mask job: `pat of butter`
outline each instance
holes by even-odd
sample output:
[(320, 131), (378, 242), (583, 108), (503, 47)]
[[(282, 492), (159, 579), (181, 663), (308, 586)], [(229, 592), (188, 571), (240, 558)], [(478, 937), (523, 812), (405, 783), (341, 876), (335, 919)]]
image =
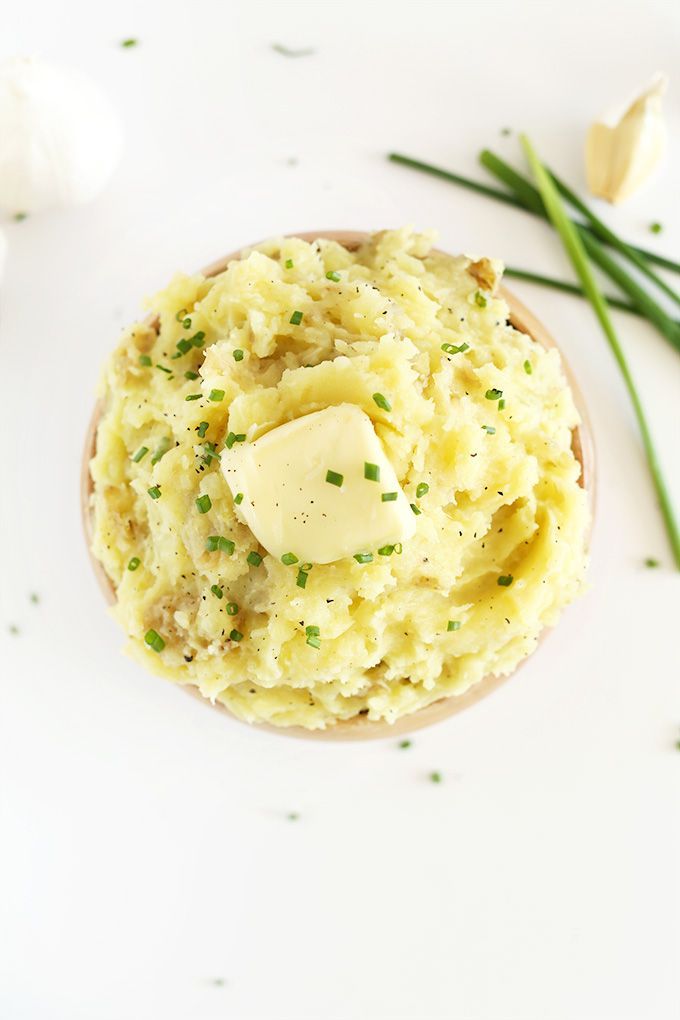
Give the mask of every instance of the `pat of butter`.
[[(309, 414), (279, 426), (252, 443), (239, 443), (222, 453), (221, 467), (233, 495), (244, 494), (236, 511), (265, 549), (278, 558), (292, 552), (301, 562), (326, 563), (409, 539), (415, 532), (415, 518), (368, 415), (355, 405), (343, 404)], [(364, 477), (377, 474), (378, 480)]]

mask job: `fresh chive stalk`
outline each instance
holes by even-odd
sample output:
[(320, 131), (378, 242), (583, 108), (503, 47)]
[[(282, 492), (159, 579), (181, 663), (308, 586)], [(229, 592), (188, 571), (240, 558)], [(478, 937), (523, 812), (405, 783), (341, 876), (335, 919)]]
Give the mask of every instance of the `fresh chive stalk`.
[(629, 367), (610, 317), (607, 305), (591, 270), (585, 245), (577, 229), (565, 212), (558, 190), (549, 173), (540, 161), (528, 138), (522, 135), (520, 139), (535, 178), (549, 218), (560, 235), (566, 251), (585, 290), (618, 365), (629, 393), (641, 434), (643, 444), (676, 564), (680, 570), (680, 532), (644, 409)]

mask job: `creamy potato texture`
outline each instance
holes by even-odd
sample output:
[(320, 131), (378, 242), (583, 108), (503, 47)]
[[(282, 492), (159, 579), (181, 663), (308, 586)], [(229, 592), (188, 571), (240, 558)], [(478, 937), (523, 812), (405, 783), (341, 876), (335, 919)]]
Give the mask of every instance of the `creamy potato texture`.
[[(585, 570), (588, 509), (570, 439), (578, 418), (556, 351), (547, 351), (507, 324), (507, 305), (494, 293), (501, 266), (433, 252), (431, 235), (399, 230), (377, 234), (354, 254), (333, 242), (283, 238), (260, 245), (215, 278), (179, 275), (151, 303), (160, 328), (144, 323), (128, 329), (105, 369), (93, 478), (94, 552), (117, 588), (116, 616), (129, 636), (129, 649), (155, 672), (198, 689), (245, 720), (321, 729), (358, 715), (389, 722), (445, 696), (457, 696), (489, 674), (508, 674), (533, 649), (541, 631), (579, 591)], [(341, 403), (356, 405), (368, 415), (415, 514), (416, 534), (390, 552), (373, 549), (370, 563), (349, 557), (326, 564), (305, 564), (305, 587), (299, 584), (300, 563), (286, 564), (266, 553), (240, 518), (219, 464), (226, 442), (250, 442), (289, 420)], [(373, 398), (383, 394), (389, 410)]]

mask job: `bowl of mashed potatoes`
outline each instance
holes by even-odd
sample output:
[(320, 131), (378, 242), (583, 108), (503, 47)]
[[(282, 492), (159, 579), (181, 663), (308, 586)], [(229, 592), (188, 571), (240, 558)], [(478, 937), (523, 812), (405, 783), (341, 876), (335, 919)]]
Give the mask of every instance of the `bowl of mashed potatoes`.
[(585, 412), (561, 355), (542, 325), (501, 285), (501, 263), (449, 255), (434, 248), (434, 235), (402, 229), (370, 234), (330, 231), (277, 238), (245, 249), (193, 275), (178, 275), (150, 302), (150, 316), (127, 329), (105, 367), (83, 459), (84, 526), (98, 579), (127, 638), (127, 650), (146, 667), (248, 722), (299, 735), (352, 738), (404, 733), (467, 707), (512, 674), (583, 588), (592, 508), (593, 459)]

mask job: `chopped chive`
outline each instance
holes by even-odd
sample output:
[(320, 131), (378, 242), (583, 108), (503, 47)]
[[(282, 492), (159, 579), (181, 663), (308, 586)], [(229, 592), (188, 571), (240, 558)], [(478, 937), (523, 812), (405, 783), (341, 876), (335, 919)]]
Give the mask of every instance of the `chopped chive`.
[(659, 222), (654, 222), (650, 224), (649, 229), (653, 234), (658, 234), (662, 232), (663, 228), (662, 224)]
[(475, 294), (475, 303), (481, 308), (485, 308), (487, 305), (487, 298), (483, 292), (479, 290)]
[(523, 366), (524, 370), (527, 375), (531, 375), (533, 370), (531, 362), (528, 359), (524, 361)]
[(187, 329), (191, 328), (191, 318), (187, 316), (182, 320), (182, 324), (183, 328)]
[(213, 584), (210, 589), (213, 594), (220, 600), (223, 598), (223, 590), (217, 584)]
[(139, 463), (143, 458), (149, 451), (148, 447), (141, 446), (136, 452), (132, 458), (132, 462)]
[(234, 498), (234, 504), (239, 506), (242, 502), (244, 497), (244, 493), (237, 493), (235, 497)]
[(159, 486), (152, 486), (147, 490), (148, 494), (153, 500), (158, 500), (161, 496), (161, 491)]
[(306, 644), (318, 650), (321, 646), (321, 642), (319, 638), (315, 636), (309, 636), (306, 640)]
[(315, 625), (309, 625), (305, 627), (305, 632), (307, 636), (320, 636), (320, 628)]
[(149, 629), (145, 635), (145, 643), (157, 652), (161, 652), (165, 646), (165, 641), (155, 630)]
[(243, 639), (243, 635), (239, 630), (233, 629), (230, 633), (229, 637), (232, 641), (239, 642)]
[(201, 393), (196, 393), (198, 394), (190, 394), (185, 397), (185, 401), (189, 402), (190, 401), (195, 401), (201, 399), (202, 395)]
[(457, 620), (449, 620), (447, 624), (447, 631), (450, 632), (459, 630), (461, 626), (461, 622)]
[(202, 447), (204, 454), (201, 459), (204, 464), (210, 465), (213, 460), (217, 460), (219, 462), (221, 459), (221, 455), (216, 450), (216, 444), (211, 442), (205, 442)]
[(150, 367), (152, 364), (152, 360), (150, 356), (146, 354), (141, 354), (139, 357), (139, 364), (145, 367)]
[(469, 344), (465, 343), (459, 345), (455, 345), (448, 343), (442, 343), (441, 348), (446, 354), (455, 354), (464, 352), (470, 349)]
[(398, 747), (400, 749), (409, 749), (412, 745), (412, 741), (408, 739), (404, 739), (399, 742)]
[(297, 310), (292, 313), (289, 322), (294, 325), (298, 325), (302, 322), (303, 316), (303, 312)]
[(231, 449), (236, 442), (245, 442), (246, 438), (246, 434), (236, 434), (230, 431), (225, 442), (227, 449)]
[(309, 563), (302, 563), (300, 569), (301, 569), (306, 572), (310, 572), (313, 568), (313, 564), (308, 562)]
[(237, 615), (239, 611), (239, 607), (237, 603), (233, 602), (228, 602), (226, 605), (226, 611), (228, 615), (233, 616)]
[(402, 555), (403, 547), (401, 542), (399, 542), (394, 545), (394, 553), (395, 551), (398, 555)]
[(175, 318), (177, 322), (182, 322), (187, 315), (187, 308), (182, 308), (176, 313)]
[(172, 439), (169, 437), (163, 437), (160, 442), (152, 457), (151, 464), (153, 465), (157, 464), (170, 449), (172, 446)]
[(498, 403), (498, 410), (501, 411), (505, 408), (506, 404), (505, 398), (501, 398)]
[(25, 221), (29, 215), (26, 211), (18, 211), (13, 215), (13, 219), (16, 223)]
[(294, 263), (292, 259), (288, 258), (286, 260), (284, 264), (286, 269), (291, 269), (294, 267)]
[(339, 282), (341, 278), (339, 274), (335, 271), (328, 271), (325, 275), (328, 280), (335, 282)]
[(247, 561), (250, 565), (254, 567), (258, 567), (261, 565), (263, 558), (259, 553), (255, 551), (251, 551), (247, 557)]
[(231, 540), (223, 536), (212, 535), (207, 538), (206, 543), (206, 550), (211, 552), (216, 551), (220, 551), (232, 555), (235, 549), (235, 543)]
[(410, 506), (414, 515), (421, 515), (422, 513), (421, 509), (415, 503), (411, 503)]
[(381, 495), (381, 502), (387, 502), (396, 501), (398, 498), (398, 492), (383, 492)]
[(184, 378), (188, 380), (194, 380), (199, 378), (199, 374), (196, 372), (191, 370), (187, 370), (184, 374)]
[(31, 604), (35, 605), (39, 604), (40, 600), (39, 595), (34, 592), (29, 595), (29, 600)]
[(303, 589), (306, 587), (307, 580), (309, 575), (308, 572), (302, 569), (299, 569), (297, 574), (296, 583), (297, 586)]
[(225, 395), (225, 391), (221, 389), (211, 389), (209, 396), (209, 400), (213, 402), (219, 402), (223, 400)]
[(383, 394), (379, 393), (373, 393), (372, 398), (377, 406), (384, 410), (384, 411), (389, 412), (392, 410), (392, 406), (390, 402)]
[(138, 40), (135, 38), (129, 38), (121, 41), (120, 46), (123, 48), (130, 48), (134, 47), (138, 45)]
[(353, 558), (360, 564), (364, 564), (369, 563), (373, 561), (373, 554), (369, 552), (365, 553), (360, 553), (354, 554)]
[(650, 557), (645, 560), (645, 566), (649, 568), (658, 568), (660, 565), (660, 560)]
[(436, 784), (441, 783), (443, 778), (441, 773), (438, 771), (432, 771), (429, 776), (430, 781)]
[(136, 557), (132, 557), (128, 563), (127, 568), (130, 571), (134, 572), (139, 567), (141, 562), (140, 558), (135, 556)]
[(514, 579), (512, 575), (502, 575), (498, 577), (497, 582), (498, 586), (508, 587), (512, 584)]
[(490, 435), (494, 435), (496, 432), (496, 428), (492, 426), (485, 425), (481, 427), (485, 431)]
[(189, 342), (196, 348), (202, 348), (205, 337), (205, 331), (199, 331), (191, 337)]
[(429, 483), (422, 482), (417, 485), (416, 491), (416, 497), (420, 498), (425, 495), (429, 492)]
[(377, 549), (379, 555), (384, 556), (388, 556), (392, 555), (395, 550), (395, 545), (385, 545)]
[(168, 368), (164, 366), (159, 363), (157, 363), (155, 367), (160, 370), (167, 374), (171, 374), (171, 369)]
[(182, 338), (177, 342), (176, 346), (179, 354), (185, 354), (192, 349), (193, 345), (191, 339)]
[(376, 482), (380, 480), (380, 469), (379, 465), (368, 462), (364, 462), (364, 478), (368, 480), (376, 481)]
[(328, 470), (326, 474), (326, 482), (335, 486), (340, 487), (342, 486), (344, 479), (343, 475), (332, 470)]
[(206, 421), (202, 421), (197, 428), (197, 432), (200, 438), (204, 438), (209, 427), (209, 423)]
[(233, 357), (236, 362), (241, 362), (244, 358), (244, 353), (243, 349), (235, 349), (233, 352)]
[(287, 552), (281, 556), (281, 562), (287, 566), (292, 565), (298, 562), (298, 558), (295, 554), (291, 552)]
[(200, 513), (203, 514), (207, 513), (211, 509), (212, 505), (210, 496), (208, 494), (204, 494), (199, 497), (195, 500), (196, 505)]
[(491, 388), (486, 391), (485, 395), (486, 399), (493, 400), (497, 400), (501, 398), (503, 391), (496, 388)]

